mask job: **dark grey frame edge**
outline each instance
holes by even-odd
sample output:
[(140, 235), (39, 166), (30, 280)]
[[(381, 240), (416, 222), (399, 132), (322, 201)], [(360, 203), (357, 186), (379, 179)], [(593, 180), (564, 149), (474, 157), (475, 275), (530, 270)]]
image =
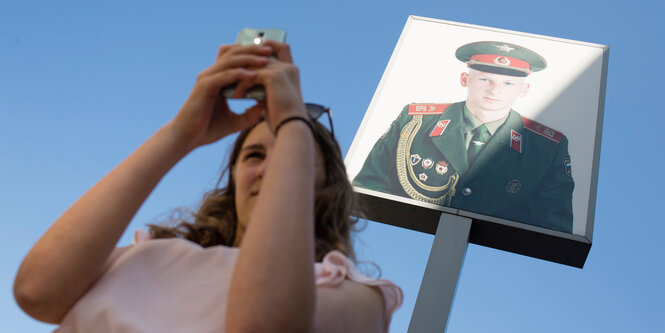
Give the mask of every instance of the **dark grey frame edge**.
[(510, 252), (574, 267), (583, 268), (591, 246), (591, 241), (583, 236), (565, 233), (521, 223), (445, 207), (435, 208), (423, 207), (403, 202), (396, 201), (357, 191), (360, 205), (366, 219), (402, 228), (434, 235), (436, 231), (441, 214), (446, 213), (473, 218), (469, 242), (475, 244)]

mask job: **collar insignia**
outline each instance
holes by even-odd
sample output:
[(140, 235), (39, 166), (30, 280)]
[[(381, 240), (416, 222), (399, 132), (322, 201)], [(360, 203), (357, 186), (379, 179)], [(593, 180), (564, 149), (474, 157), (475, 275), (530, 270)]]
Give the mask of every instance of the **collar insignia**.
[(519, 133), (513, 130), (511, 130), (511, 138), (510, 147), (519, 153), (523, 152), (522, 151), (522, 135)]
[(439, 120), (436, 125), (430, 134), (430, 137), (434, 137), (442, 135), (450, 121), (451, 120)]

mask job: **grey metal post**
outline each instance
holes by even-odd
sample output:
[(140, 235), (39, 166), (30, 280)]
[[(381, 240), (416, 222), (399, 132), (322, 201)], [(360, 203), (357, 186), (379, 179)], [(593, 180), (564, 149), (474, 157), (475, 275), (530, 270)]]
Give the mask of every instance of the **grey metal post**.
[(445, 332), (456, 289), (457, 284), (468, 243), (472, 219), (442, 212), (434, 240), (408, 329), (408, 333), (422, 333)]

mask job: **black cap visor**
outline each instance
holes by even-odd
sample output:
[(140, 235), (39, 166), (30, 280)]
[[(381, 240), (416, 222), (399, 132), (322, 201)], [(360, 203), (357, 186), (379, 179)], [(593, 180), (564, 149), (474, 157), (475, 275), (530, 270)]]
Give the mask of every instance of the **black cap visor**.
[(495, 66), (488, 65), (474, 64), (469, 64), (468, 67), (479, 71), (498, 74), (512, 76), (521, 77), (525, 77), (530, 74), (525, 71), (511, 68)]

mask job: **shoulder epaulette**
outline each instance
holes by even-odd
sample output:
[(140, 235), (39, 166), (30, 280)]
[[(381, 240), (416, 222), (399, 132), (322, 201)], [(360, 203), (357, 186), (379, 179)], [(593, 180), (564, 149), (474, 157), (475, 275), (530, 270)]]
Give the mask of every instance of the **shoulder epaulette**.
[(452, 104), (439, 104), (417, 103), (413, 103), (408, 105), (408, 115), (434, 115), (441, 114)]
[(548, 139), (557, 143), (559, 143), (563, 136), (563, 133), (560, 132), (546, 126), (528, 118), (522, 116), (522, 120), (524, 124), (525, 129), (537, 134)]

